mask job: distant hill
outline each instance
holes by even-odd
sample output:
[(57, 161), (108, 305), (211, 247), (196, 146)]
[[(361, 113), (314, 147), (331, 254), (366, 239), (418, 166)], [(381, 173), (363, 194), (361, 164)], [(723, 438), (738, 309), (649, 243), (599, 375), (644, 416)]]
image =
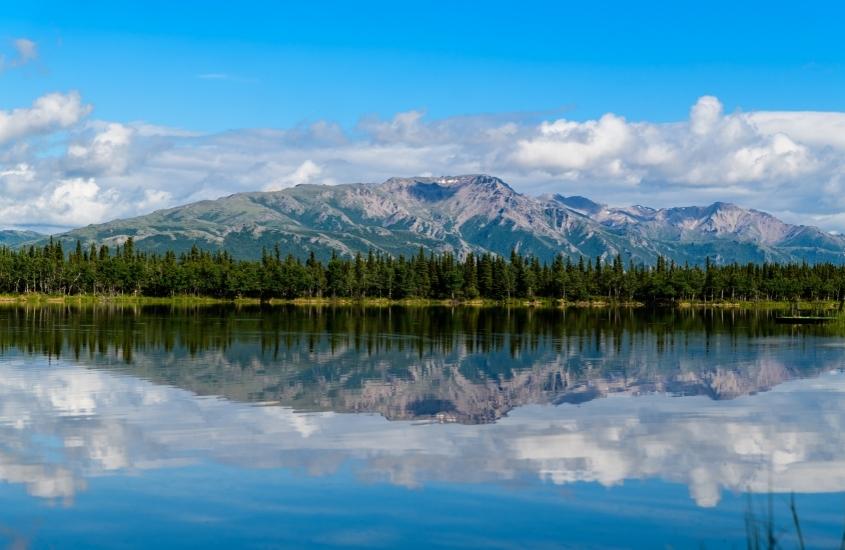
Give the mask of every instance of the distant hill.
[(7, 230), (0, 230), (0, 246), (6, 246), (12, 248), (16, 248), (25, 243), (33, 242), (46, 237), (45, 235), (31, 231)]
[(415, 254), (420, 248), (440, 252), (492, 252), (506, 256), (512, 249), (550, 259), (560, 252), (571, 257), (621, 255), (626, 259), (653, 264), (659, 254), (679, 262), (702, 263), (708, 255), (715, 262), (803, 261), (845, 263), (845, 239), (809, 226), (789, 225), (768, 214), (726, 203), (715, 203), (709, 206), (654, 209), (641, 206), (613, 208), (582, 197), (547, 196), (532, 197), (517, 192), (499, 178), (483, 175), (449, 177), (392, 178), (381, 184), (303, 185), (274, 192), (242, 193), (211, 201), (203, 201), (142, 216), (85, 227), (55, 236), (65, 242), (121, 244), (131, 235), (140, 249), (187, 251), (194, 245), (209, 249), (225, 249), (240, 258), (258, 258), (263, 248), (280, 247), (282, 252), (304, 257), (311, 251), (325, 259), (334, 252), (346, 256), (374, 250), (392, 254)]

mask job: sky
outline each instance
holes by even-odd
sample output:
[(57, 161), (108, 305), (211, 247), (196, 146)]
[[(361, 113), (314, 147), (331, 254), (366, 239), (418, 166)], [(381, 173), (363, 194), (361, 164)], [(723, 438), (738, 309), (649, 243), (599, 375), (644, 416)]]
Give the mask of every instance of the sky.
[(728, 201), (774, 213), (788, 221), (818, 225), (830, 231), (845, 231), (845, 44), (840, 35), (845, 6), (837, 3), (685, 2), (382, 2), (41, 2), (36, 0), (3, 6), (0, 27), (0, 226), (53, 229), (94, 223), (235, 192), (277, 189), (300, 183), (378, 182), (392, 176), (488, 173), (502, 177), (521, 192), (579, 194), (612, 205), (643, 204), (658, 207)]

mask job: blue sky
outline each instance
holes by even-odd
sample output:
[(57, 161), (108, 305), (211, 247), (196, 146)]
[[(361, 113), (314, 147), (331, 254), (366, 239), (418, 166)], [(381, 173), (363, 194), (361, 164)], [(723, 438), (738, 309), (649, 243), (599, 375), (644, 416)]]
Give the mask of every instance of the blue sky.
[(481, 113), (561, 113), (578, 121), (614, 112), (635, 120), (669, 121), (683, 118), (698, 96), (717, 95), (728, 109), (842, 110), (845, 99), (845, 43), (841, 37), (845, 9), (840, 2), (801, 6), (766, 2), (652, 3), (464, 2), (410, 3), (384, 2), (88, 2), (80, 3), (31, 1), (6, 4), (0, 19), (6, 39), (25, 35), (40, 44), (39, 66), (7, 76), (0, 89), (0, 104), (24, 104), (45, 92), (75, 89), (94, 105), (96, 117), (125, 122), (139, 120), (204, 131), (249, 127), (283, 127), (326, 118), (350, 126), (367, 113), (387, 116), (409, 109), (424, 110), (431, 118)]
[(519, 3), (489, 2), (396, 3), (392, 2), (16, 2), (3, 7), (0, 21), (0, 226), (68, 228), (241, 191), (274, 190), (301, 183), (378, 182), (392, 176), (492, 173), (525, 193), (581, 194), (612, 205), (643, 204), (657, 207), (728, 201), (771, 212), (787, 221), (815, 224), (832, 231), (845, 231), (845, 42), (840, 38), (845, 5), (833, 3), (802, 5), (744, 2), (650, 2), (558, 3), (527, 0)]

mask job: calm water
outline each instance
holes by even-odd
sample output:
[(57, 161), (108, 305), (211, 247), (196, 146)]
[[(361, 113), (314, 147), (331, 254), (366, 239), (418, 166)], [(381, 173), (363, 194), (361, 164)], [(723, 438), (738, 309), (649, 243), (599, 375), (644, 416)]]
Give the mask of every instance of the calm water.
[(845, 339), (833, 329), (774, 325), (771, 314), (732, 312), (567, 311), (472, 309), (311, 309), (307, 308), (57, 309), (0, 309), (0, 540), (18, 547), (232, 547), (543, 547), (745, 548), (748, 511), (762, 524), (771, 501), (776, 532), (784, 548), (798, 547), (788, 503), (793, 492), (808, 548), (838, 547), (845, 523)]

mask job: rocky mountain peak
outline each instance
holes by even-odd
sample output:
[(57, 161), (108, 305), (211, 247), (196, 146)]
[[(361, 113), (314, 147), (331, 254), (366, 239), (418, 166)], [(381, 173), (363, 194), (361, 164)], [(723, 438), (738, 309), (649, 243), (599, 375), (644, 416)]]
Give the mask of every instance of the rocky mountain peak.
[(387, 191), (418, 191), (423, 197), (430, 194), (436, 197), (442, 195), (450, 195), (464, 188), (490, 190), (505, 190), (515, 193), (509, 185), (499, 178), (487, 175), (480, 174), (476, 175), (444, 176), (434, 177), (390, 178), (377, 187)]
[[(195, 245), (215, 250), (226, 249), (241, 257), (259, 257), (262, 250), (278, 246), (285, 252), (303, 256), (312, 251), (323, 259), (337, 253), (348, 256), (372, 250), (394, 255), (416, 254), (420, 247), (436, 252), (509, 254), (513, 249), (548, 260), (562, 253), (572, 258), (622, 255), (624, 259), (652, 265), (660, 255), (679, 262), (702, 263), (707, 256), (722, 262), (800, 261), (845, 263), (845, 237), (829, 235), (814, 227), (791, 226), (766, 213), (723, 202), (702, 206), (654, 209), (640, 206), (610, 207), (581, 196), (548, 195), (541, 198), (517, 192), (499, 178), (481, 173), (455, 176), (392, 178), (380, 184), (304, 185), (273, 192), (240, 194), (214, 201), (205, 201), (125, 220), (120, 220), (75, 230), (55, 237), (73, 247), (77, 239), (87, 244), (119, 244), (131, 235), (139, 248), (159, 252), (172, 249), (180, 253)], [(31, 242), (40, 242), (41, 236), (33, 236)]]

